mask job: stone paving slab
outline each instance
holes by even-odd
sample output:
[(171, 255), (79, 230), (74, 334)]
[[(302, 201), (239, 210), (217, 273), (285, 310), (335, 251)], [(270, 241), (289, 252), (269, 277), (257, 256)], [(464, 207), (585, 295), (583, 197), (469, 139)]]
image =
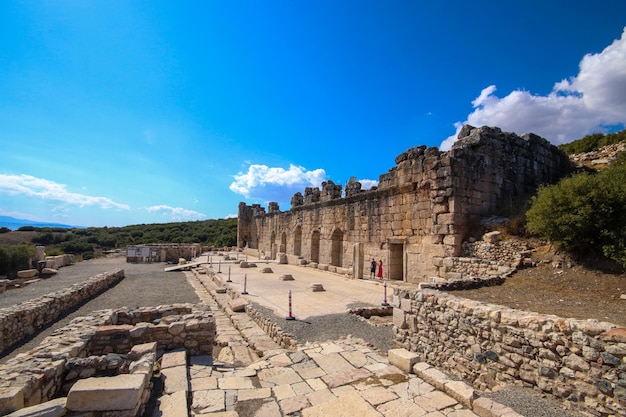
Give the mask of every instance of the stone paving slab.
[[(349, 338), (308, 344), (295, 350), (285, 350), (272, 342), (256, 361), (246, 366), (234, 366), (197, 357), (189, 357), (190, 416), (254, 417), (295, 415), (308, 416), (377, 416), (474, 417), (479, 416), (471, 410), (475, 392), (426, 364), (416, 363), (413, 356), (398, 352), (391, 364), (388, 356), (384, 356), (358, 340)], [(224, 343), (223, 347), (248, 346), (267, 342), (268, 336), (244, 313), (234, 313), (228, 307), (229, 295), (214, 291), (217, 286), (206, 275), (196, 276), (197, 289), (206, 291), (211, 297), (200, 297), (214, 310), (219, 343)], [(500, 409), (495, 405), (483, 403), (481, 410), (486, 417), (504, 417), (491, 413)], [(284, 285), (299, 281), (299, 274), (294, 274), (294, 281), (271, 280)], [(345, 312), (344, 299), (338, 309)], [(273, 270), (280, 270), (280, 265), (272, 265)], [(371, 294), (372, 284), (365, 284)], [(424, 379), (412, 372), (424, 374)], [(256, 268), (246, 268), (247, 273)], [(503, 412), (512, 411), (504, 407)], [(275, 274), (263, 273), (268, 277)], [(220, 339), (220, 335), (229, 335)]]

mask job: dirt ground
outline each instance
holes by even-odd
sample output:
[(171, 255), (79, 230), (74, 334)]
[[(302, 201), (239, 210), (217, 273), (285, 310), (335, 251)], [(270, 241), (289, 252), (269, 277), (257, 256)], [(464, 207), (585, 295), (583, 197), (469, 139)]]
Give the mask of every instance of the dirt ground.
[(607, 321), (622, 326), (626, 326), (626, 274), (622, 271), (610, 271), (603, 265), (584, 266), (558, 254), (549, 246), (537, 247), (533, 254), (533, 259), (538, 266), (522, 269), (506, 280), (503, 285), (463, 291), (454, 291), (454, 295), (485, 302), (499, 304), (513, 308), (579, 319), (596, 319), (600, 321)]

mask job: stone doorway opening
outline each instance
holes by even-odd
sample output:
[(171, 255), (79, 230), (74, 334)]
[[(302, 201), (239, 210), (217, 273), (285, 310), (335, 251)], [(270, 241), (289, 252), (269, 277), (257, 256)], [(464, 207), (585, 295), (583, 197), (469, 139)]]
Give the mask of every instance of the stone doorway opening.
[(389, 274), (388, 276), (390, 280), (404, 280), (404, 244), (400, 243), (389, 243)]
[(294, 234), (294, 255), (299, 256), (301, 256), (302, 233), (302, 231), (301, 226), (297, 226), (297, 227)]
[(311, 238), (311, 261), (319, 264), (320, 237), (320, 232), (318, 231), (313, 231)]
[(343, 255), (343, 233), (340, 229), (336, 229), (333, 233), (331, 238), (332, 242), (331, 251), (331, 265), (342, 267)]

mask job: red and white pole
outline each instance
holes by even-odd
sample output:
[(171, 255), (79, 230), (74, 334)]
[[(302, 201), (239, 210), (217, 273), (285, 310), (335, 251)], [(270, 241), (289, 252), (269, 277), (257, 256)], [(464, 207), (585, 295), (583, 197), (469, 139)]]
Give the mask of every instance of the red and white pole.
[(286, 320), (295, 320), (295, 318), (292, 314), (292, 293), (290, 289), (288, 292), (288, 299), (289, 301), (288, 306), (289, 314), (286, 318)]

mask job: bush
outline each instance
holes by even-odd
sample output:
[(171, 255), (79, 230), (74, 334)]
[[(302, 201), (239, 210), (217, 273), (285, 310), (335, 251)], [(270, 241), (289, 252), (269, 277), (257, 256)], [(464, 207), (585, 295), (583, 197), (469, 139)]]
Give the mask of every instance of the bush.
[(565, 179), (557, 184), (540, 188), (536, 196), (532, 198), (531, 207), (526, 214), (528, 230), (574, 253), (597, 252), (626, 266), (626, 189), (623, 185), (626, 181), (626, 167), (617, 164), (598, 174), (581, 173)]
[(30, 259), (34, 256), (35, 250), (32, 245), (21, 244), (19, 245), (0, 245), (0, 275), (9, 275), (14, 274), (17, 270), (28, 269), (30, 266)]

